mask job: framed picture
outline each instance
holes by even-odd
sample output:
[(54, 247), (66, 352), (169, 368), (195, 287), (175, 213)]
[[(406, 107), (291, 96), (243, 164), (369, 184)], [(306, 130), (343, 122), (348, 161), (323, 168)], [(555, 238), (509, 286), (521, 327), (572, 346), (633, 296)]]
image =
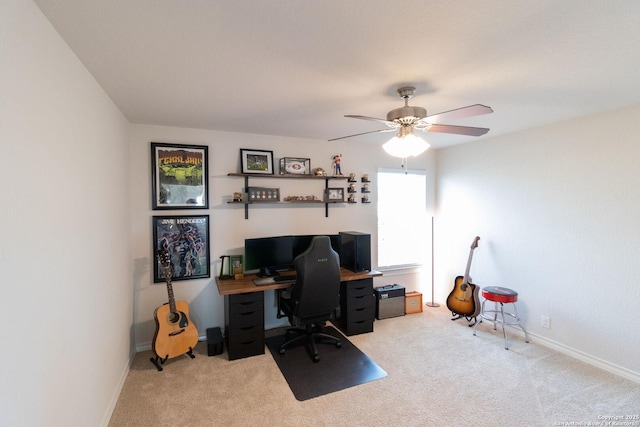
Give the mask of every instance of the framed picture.
[(154, 283), (166, 281), (163, 268), (155, 257), (159, 248), (166, 249), (170, 256), (173, 281), (203, 278), (210, 278), (209, 226), (209, 215), (198, 215), (196, 216), (153, 216), (153, 261), (151, 265), (155, 265), (153, 279)]
[(333, 202), (345, 201), (344, 200), (344, 188), (327, 188), (326, 191), (326, 201)]
[(242, 173), (267, 174), (274, 174), (273, 155), (272, 151), (245, 149), (240, 149), (241, 163)]
[(209, 204), (208, 197), (208, 147), (203, 146), (172, 144), (152, 142), (151, 145), (153, 209), (207, 209)]

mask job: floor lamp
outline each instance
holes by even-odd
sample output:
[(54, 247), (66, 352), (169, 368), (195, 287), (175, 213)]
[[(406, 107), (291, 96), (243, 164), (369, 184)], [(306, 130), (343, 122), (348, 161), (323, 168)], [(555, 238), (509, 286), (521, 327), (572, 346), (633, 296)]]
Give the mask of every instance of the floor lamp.
[(431, 289), (431, 297), (432, 295), (431, 301), (426, 303), (426, 306), (431, 307), (439, 307), (440, 305), (434, 302), (434, 218), (432, 215), (431, 228), (431, 282), (432, 280)]

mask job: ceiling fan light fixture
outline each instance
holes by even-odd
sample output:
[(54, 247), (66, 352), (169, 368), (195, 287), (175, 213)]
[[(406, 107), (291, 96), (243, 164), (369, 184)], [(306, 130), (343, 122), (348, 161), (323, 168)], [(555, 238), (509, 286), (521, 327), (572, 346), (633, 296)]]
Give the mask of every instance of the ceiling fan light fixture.
[(421, 138), (416, 136), (412, 132), (404, 135), (398, 134), (392, 138), (381, 147), (391, 156), (402, 158), (414, 157), (420, 155), (431, 146)]

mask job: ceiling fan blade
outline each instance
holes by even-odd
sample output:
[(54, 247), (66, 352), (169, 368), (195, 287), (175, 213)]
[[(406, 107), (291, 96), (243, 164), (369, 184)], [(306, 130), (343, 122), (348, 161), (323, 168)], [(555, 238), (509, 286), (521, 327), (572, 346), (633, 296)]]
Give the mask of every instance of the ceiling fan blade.
[(478, 104), (468, 106), (428, 116), (422, 119), (431, 123), (436, 123), (440, 121), (446, 121), (465, 118), (480, 115), (492, 113), (494, 111), (489, 107), (484, 105)]
[(366, 116), (354, 115), (345, 115), (345, 117), (349, 118), (353, 118), (366, 120), (375, 121), (386, 124), (386, 125), (395, 129), (396, 129), (400, 126), (397, 123), (383, 119), (375, 118)]
[(430, 132), (446, 133), (463, 135), (472, 136), (480, 136), (486, 134), (489, 130), (488, 128), (484, 128), (450, 125), (432, 124), (430, 127), (425, 129), (425, 131)]
[(334, 141), (353, 137), (368, 134), (374, 133), (391, 132), (397, 130), (395, 129), (380, 129), (382, 130), (378, 130), (360, 133), (331, 139), (327, 140), (330, 141)]

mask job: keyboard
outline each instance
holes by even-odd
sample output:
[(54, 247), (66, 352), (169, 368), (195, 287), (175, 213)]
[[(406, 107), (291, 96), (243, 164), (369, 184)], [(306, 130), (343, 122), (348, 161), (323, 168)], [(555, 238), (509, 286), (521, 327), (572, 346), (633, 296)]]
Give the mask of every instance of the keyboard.
[(295, 283), (296, 279), (296, 275), (283, 275), (279, 276), (253, 279), (254, 284), (257, 286), (264, 286), (273, 284), (278, 283)]

